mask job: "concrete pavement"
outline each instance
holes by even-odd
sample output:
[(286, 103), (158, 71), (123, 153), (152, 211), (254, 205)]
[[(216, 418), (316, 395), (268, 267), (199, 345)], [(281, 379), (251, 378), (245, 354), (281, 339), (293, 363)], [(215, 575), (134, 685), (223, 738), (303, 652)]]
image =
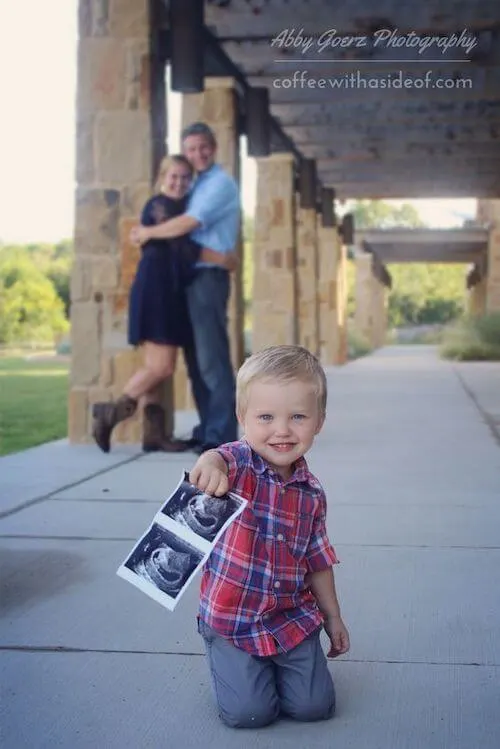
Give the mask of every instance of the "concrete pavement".
[(328, 372), (330, 392), (328, 421), (310, 456), (310, 465), (323, 482), (329, 497), (329, 533), (343, 563), (335, 570), (344, 616), (351, 633), (352, 652), (330, 665), (338, 693), (338, 716), (326, 723), (303, 725), (284, 720), (265, 730), (236, 732), (221, 726), (213, 709), (202, 644), (195, 630), (196, 583), (172, 614), (114, 575), (117, 567), (194, 456), (139, 455), (137, 449), (120, 447), (105, 457), (91, 447), (71, 448), (63, 441), (0, 459), (0, 567), (2, 579), (0, 741), (4, 749), (97, 749), (224, 746), (275, 748), (352, 747), (356, 749), (497, 749), (500, 742), (500, 447), (486, 415), (500, 414), (500, 366), (456, 365), (439, 361), (432, 347), (398, 346)]

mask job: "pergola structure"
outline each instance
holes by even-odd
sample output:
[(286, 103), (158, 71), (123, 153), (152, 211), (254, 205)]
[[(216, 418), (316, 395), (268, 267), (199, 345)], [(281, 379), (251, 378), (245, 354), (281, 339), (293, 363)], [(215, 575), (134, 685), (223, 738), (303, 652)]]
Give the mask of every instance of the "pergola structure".
[[(152, 188), (155, 173), (166, 147), (167, 125), (165, 70), (170, 63), (172, 87), (183, 94), (182, 121), (204, 120), (217, 132), (220, 163), (239, 180), (239, 135), (247, 135), (249, 153), (256, 158), (258, 175), (254, 255), (253, 348), (280, 342), (298, 342), (317, 352), (325, 364), (340, 364), (346, 359), (346, 246), (353, 243), (352, 220), (337, 226), (335, 200), (349, 198), (471, 196), (480, 198), (477, 229), (483, 228), (483, 252), (470, 277), (475, 311), (500, 308), (500, 19), (496, 0), (431, 0), (417, 5), (406, 0), (357, 0), (347, 3), (308, 0), (79, 0), (79, 20), (75, 261), (72, 282), (72, 322), (73, 356), (69, 416), (70, 439), (84, 441), (89, 433), (89, 411), (94, 402), (116, 396), (140, 359), (127, 348), (125, 338), (128, 292), (139, 254), (127, 236)], [(370, 283), (361, 285), (378, 330), (382, 330), (388, 280), (383, 254), (374, 253), (369, 241), (363, 259)], [(244, 355), (241, 274), (235, 274), (229, 321), (234, 361), (237, 366)], [(185, 374), (180, 367), (175, 383), (175, 405), (185, 405)], [(136, 441), (139, 425), (133, 421), (119, 426), (117, 438)], [(173, 404), (171, 384), (164, 396)], [(455, 255), (463, 244), (457, 234)]]

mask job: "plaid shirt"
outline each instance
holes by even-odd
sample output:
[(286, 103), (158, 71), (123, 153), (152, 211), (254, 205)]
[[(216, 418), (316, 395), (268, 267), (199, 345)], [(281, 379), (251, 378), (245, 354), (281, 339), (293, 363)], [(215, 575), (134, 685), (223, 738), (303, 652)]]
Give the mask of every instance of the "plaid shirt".
[(267, 656), (289, 651), (299, 644), (322, 624), (323, 619), (315, 599), (305, 581), (306, 573), (324, 570), (338, 561), (326, 533), (326, 498), (320, 483), (309, 471), (304, 457), (297, 461), (292, 477), (286, 482), (243, 440), (222, 446), (217, 450), (227, 463), (230, 489), (248, 500), (248, 505), (223, 534), (204, 566), (201, 588), (199, 617), (211, 628), (238, 647), (256, 656)]

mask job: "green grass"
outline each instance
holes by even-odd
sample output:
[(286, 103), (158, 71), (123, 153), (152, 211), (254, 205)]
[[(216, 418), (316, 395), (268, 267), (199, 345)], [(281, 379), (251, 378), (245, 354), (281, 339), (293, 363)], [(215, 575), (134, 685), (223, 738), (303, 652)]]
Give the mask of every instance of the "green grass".
[(68, 363), (57, 360), (29, 359), (7, 356), (0, 356), (0, 455), (15, 452), (56, 439), (63, 437), (67, 434), (67, 413)]
[(496, 312), (477, 317), (466, 317), (445, 329), (441, 349), (441, 355), (445, 358), (463, 361), (500, 361), (500, 312)]

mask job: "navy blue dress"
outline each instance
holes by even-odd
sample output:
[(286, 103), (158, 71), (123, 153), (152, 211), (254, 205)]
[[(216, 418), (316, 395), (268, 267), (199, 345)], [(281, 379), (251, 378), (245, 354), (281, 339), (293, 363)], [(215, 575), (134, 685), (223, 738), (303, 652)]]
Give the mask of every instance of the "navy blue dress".
[[(194, 275), (194, 265), (198, 261), (202, 247), (186, 236), (169, 240), (150, 240), (142, 246), (142, 253), (130, 292), (129, 311), (128, 340), (131, 345), (137, 345), (145, 341), (182, 347), (189, 340), (191, 333), (185, 290)], [(186, 200), (174, 200), (161, 194), (153, 197), (146, 204), (141, 215), (141, 224), (149, 227), (184, 213), (186, 206)]]

